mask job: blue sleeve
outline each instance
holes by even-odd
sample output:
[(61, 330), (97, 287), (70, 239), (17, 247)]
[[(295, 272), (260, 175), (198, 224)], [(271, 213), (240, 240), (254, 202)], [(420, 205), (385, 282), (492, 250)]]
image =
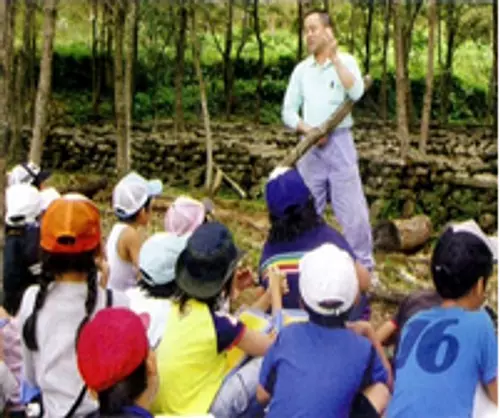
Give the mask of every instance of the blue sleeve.
[(480, 343), (480, 355), (479, 359), (480, 379), (483, 384), (488, 384), (497, 377), (498, 359), (498, 343), (493, 325), (489, 317), (485, 311), (484, 314), (479, 317), (483, 319), (480, 325), (483, 330), (481, 334)]
[(378, 383), (382, 383), (387, 384), (388, 382), (388, 373), (386, 369), (383, 365), (380, 356), (376, 352), (374, 348), (371, 349), (375, 351), (374, 352), (373, 361), (370, 379), (372, 384)]
[(211, 312), (217, 339), (217, 352), (219, 353), (228, 350), (239, 343), (245, 332), (245, 325), (239, 320), (228, 314), (217, 312)]
[(274, 390), (274, 386), (276, 379), (276, 353), (279, 348), (280, 335), (279, 333), (276, 340), (267, 352), (263, 360), (260, 371), (259, 382), (271, 396)]

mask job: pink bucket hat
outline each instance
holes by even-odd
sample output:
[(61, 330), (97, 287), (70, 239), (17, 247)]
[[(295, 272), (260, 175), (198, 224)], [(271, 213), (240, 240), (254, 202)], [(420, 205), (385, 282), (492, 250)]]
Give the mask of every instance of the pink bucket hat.
[(174, 201), (165, 214), (164, 223), (165, 230), (178, 236), (181, 236), (193, 233), (204, 221), (208, 211), (210, 211), (205, 204), (195, 199), (185, 196), (180, 196)]

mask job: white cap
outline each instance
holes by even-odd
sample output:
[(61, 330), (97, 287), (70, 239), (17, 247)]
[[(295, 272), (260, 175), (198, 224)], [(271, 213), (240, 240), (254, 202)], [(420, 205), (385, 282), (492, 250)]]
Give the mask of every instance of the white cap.
[(20, 226), (35, 222), (41, 211), (41, 200), (40, 193), (36, 187), (28, 184), (16, 184), (7, 188), (6, 193), (6, 212), (5, 221), (8, 226)]
[(17, 184), (34, 184), (37, 180), (42, 181), (46, 180), (50, 176), (50, 172), (46, 171), (42, 171), (38, 165), (32, 162), (27, 163), (19, 164), (14, 167), (8, 174), (8, 187)]
[(454, 233), (455, 232), (466, 232), (471, 234), (475, 236), (485, 243), (490, 250), (493, 256), (495, 263), (498, 259), (498, 237), (494, 237), (488, 236), (484, 233), (477, 223), (473, 220), (467, 220), (467, 221), (450, 225)]
[(116, 215), (121, 218), (127, 218), (137, 213), (144, 205), (148, 199), (161, 194), (163, 187), (161, 180), (147, 180), (135, 172), (131, 172), (124, 177), (123, 177), (115, 187), (113, 191), (113, 208)]
[(61, 197), (60, 193), (53, 187), (49, 187), (51, 188), (47, 188), (40, 191), (41, 203), (41, 207), (42, 211), (43, 211), (47, 210), (48, 206), (55, 200)]
[[(339, 315), (349, 310), (354, 303), (358, 293), (359, 286), (354, 261), (348, 253), (332, 244), (324, 244), (303, 256), (299, 264), (299, 290), (304, 303), (313, 311), (321, 315)], [(334, 305), (337, 301), (338, 306), (328, 306), (328, 304)]]

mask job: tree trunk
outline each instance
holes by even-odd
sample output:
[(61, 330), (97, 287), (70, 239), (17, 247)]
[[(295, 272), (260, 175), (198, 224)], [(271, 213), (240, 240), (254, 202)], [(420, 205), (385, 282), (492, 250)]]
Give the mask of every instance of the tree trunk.
[(117, 142), (116, 165), (117, 171), (120, 176), (126, 173), (129, 167), (129, 144), (127, 144), (127, 109), (125, 93), (125, 81), (123, 64), (124, 62), (124, 55), (123, 46), (124, 42), (125, 10), (124, 4), (120, 0), (115, 3), (114, 26), (114, 32), (113, 36), (114, 40), (114, 103), (116, 124), (117, 136)]
[(373, 20), (374, 8), (374, 0), (369, 0), (368, 9), (368, 17), (365, 35), (365, 60), (364, 64), (365, 74), (367, 74), (370, 72), (371, 50), (371, 36)]
[[(9, 133), (8, 108), (7, 105), (7, 92), (12, 69), (7, 65), (10, 61), (8, 54), (12, 49), (8, 47), (10, 40), (8, 39), (9, 35), (8, 26), (10, 12), (13, 0), (0, 1), (0, 193), (5, 197), (6, 177), (6, 162), (7, 140)], [(3, 263), (3, 252), (5, 239), (4, 230), (5, 198), (0, 199), (0, 259)], [(0, 269), (0, 282), (3, 282), (3, 269)]]
[(254, 30), (258, 45), (259, 52), (258, 63), (258, 81), (256, 95), (256, 106), (255, 119), (256, 123), (260, 123), (260, 113), (262, 97), (262, 85), (264, 74), (264, 45), (261, 34), (260, 22), (259, 9), (259, 0), (254, 0), (253, 11), (254, 26)]
[[(114, 28), (113, 30), (115, 24), (114, 19), (114, 10), (112, 6), (105, 2), (104, 7), (106, 11), (106, 16), (105, 23), (107, 27), (106, 52), (105, 80), (105, 84), (106, 88), (114, 89), (114, 67), (113, 69), (114, 61), (113, 53), (114, 37)], [(124, 1), (122, 0), (116, 0), (119, 1)]]
[(387, 62), (388, 48), (390, 36), (390, 32), (391, 6), (391, 0), (385, 0), (384, 19), (383, 49), (382, 60), (382, 74), (381, 81), (380, 102), (381, 114), (384, 121), (387, 121), (388, 117), (388, 112), (387, 93), (388, 89), (387, 72)]
[(408, 153), (409, 147), (409, 133), (408, 124), (407, 105), (406, 101), (407, 97), (406, 93), (407, 89), (406, 84), (404, 58), (404, 44), (401, 19), (401, 0), (393, 0), (394, 27), (395, 54), (396, 70), (397, 111), (398, 134), (401, 145), (401, 157), (405, 160)]
[(100, 59), (98, 56), (98, 41), (99, 43), (98, 34), (98, 0), (91, 0), (91, 14), (92, 36), (92, 112), (95, 118), (98, 114), (98, 105), (100, 97), (99, 72), (100, 74)]
[(330, 4), (329, 0), (324, 0), (323, 3), (323, 7), (326, 13), (329, 14), (330, 14)]
[(57, 6), (58, 0), (44, 0), (44, 38), (42, 55), (40, 69), (40, 74), (35, 109), (35, 116), (32, 139), (29, 158), (33, 162), (39, 165), (41, 164), (43, 146), (48, 116), (48, 107), (51, 93), (52, 67), (53, 47), (55, 35), (55, 27), (57, 15)]
[(126, 54), (125, 67), (124, 90), (124, 95), (126, 111), (125, 136), (125, 145), (126, 161), (125, 165), (127, 172), (131, 166), (131, 152), (133, 116), (134, 98), (134, 93), (133, 89), (134, 83), (134, 65), (136, 54), (135, 48), (136, 46), (135, 33), (138, 25), (139, 7), (139, 0), (128, 0), (128, 6), (126, 32)]
[(440, 122), (444, 126), (448, 121), (450, 84), (452, 80), (453, 62), (456, 32), (457, 28), (455, 26), (456, 21), (454, 17), (455, 13), (455, 0), (449, 0), (447, 4), (447, 45), (446, 60), (442, 76), (441, 93)]
[(34, 124), (35, 114), (35, 107), (37, 91), (36, 77), (36, 73), (35, 68), (37, 60), (37, 36), (38, 32), (36, 14), (37, 16), (37, 4), (36, 0), (33, 0), (34, 4), (33, 6), (34, 12), (32, 16), (32, 20), (30, 24), (31, 30), (30, 34), (31, 38), (30, 43), (30, 53), (29, 76), (30, 93), (29, 97), (31, 98), (29, 106), (29, 124), (32, 129)]
[(297, 9), (298, 13), (297, 15), (298, 23), (297, 27), (298, 27), (297, 37), (298, 42), (297, 57), (297, 61), (301, 61), (302, 60), (303, 50), (303, 9), (302, 0), (297, 0)]
[(176, 45), (176, 63), (175, 86), (175, 124), (174, 126), (176, 134), (185, 130), (184, 124), (183, 103), (182, 97), (183, 91), (185, 60), (186, 34), (188, 15), (186, 5), (181, 0), (179, 7), (179, 19), (180, 23), (179, 30), (179, 36)]
[(201, 52), (196, 27), (196, 18), (194, 5), (191, 6), (191, 20), (192, 26), (191, 31), (193, 50), (193, 58), (195, 69), (199, 84), (201, 105), (204, 124), (206, 135), (206, 156), (207, 160), (206, 164), (205, 187), (205, 191), (210, 191), (212, 183), (213, 167), (213, 144), (210, 123), (210, 117), (208, 109), (206, 90), (200, 63)]
[(9, 146), (9, 161), (20, 161), (22, 157), (21, 140), (21, 132), (25, 119), (27, 105), (30, 101), (30, 93), (26, 87), (27, 83), (27, 72), (30, 64), (31, 44), (31, 26), (33, 22), (33, 18), (35, 9), (35, 0), (25, 0), (24, 5), (23, 28), (23, 44), (22, 49), (18, 57), (16, 82), (15, 85), (15, 96), (14, 94), (15, 103), (14, 108), (16, 113), (11, 140)]
[(7, 64), (10, 70), (7, 82), (7, 107), (9, 123), (9, 134), (7, 140), (7, 146), (9, 145), (12, 139), (12, 131), (15, 126), (16, 114), (16, 110), (15, 105), (16, 101), (15, 96), (16, 80), (19, 76), (15, 70), (16, 59), (15, 44), (15, 26), (17, 6), (17, 1), (11, 1), (10, 4), (8, 17), (7, 36), (6, 35), (7, 42), (6, 46), (7, 48), (6, 55), (8, 58)]
[(443, 64), (442, 57), (442, 6), (440, 1), (438, 1), (437, 4), (437, 27), (438, 25), (437, 33), (438, 55), (438, 64), (440, 72), (440, 75), (442, 75)]
[(350, 21), (349, 26), (350, 29), (349, 34), (349, 50), (350, 54), (353, 54), (355, 49), (355, 31), (356, 27), (355, 14), (356, 0), (352, 0), (351, 3), (350, 1), (351, 5)]
[(226, 106), (226, 118), (229, 118), (231, 109), (232, 91), (231, 85), (233, 68), (231, 56), (232, 52), (233, 36), (234, 5), (234, 0), (228, 0), (228, 13), (226, 25), (225, 45), (223, 57), (224, 73), (224, 94)]
[(420, 151), (425, 154), (426, 150), (426, 147), (429, 135), (429, 127), (431, 115), (434, 74), (434, 47), (435, 39), (436, 17), (436, 0), (429, 0), (428, 9), (428, 25), (429, 29), (428, 38), (428, 60), (426, 80), (426, 89), (424, 97), (421, 124), (421, 128), (419, 146)]
[(492, 68), (490, 89), (489, 94), (489, 109), (495, 132), (497, 131), (497, 111), (498, 89), (498, 77), (497, 73), (498, 69), (498, 4), (495, 0), (492, 7), (493, 11), (493, 59)]

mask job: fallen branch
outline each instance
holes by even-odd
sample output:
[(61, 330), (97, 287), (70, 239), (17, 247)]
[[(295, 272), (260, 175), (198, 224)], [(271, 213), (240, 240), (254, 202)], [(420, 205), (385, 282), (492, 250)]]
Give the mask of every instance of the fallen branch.
[(226, 180), (229, 185), (239, 194), (241, 198), (245, 199), (247, 196), (246, 192), (244, 191), (240, 185), (221, 169), (218, 165), (214, 163), (214, 168), (215, 166), (216, 170), (221, 172), (222, 174), (223, 179)]

